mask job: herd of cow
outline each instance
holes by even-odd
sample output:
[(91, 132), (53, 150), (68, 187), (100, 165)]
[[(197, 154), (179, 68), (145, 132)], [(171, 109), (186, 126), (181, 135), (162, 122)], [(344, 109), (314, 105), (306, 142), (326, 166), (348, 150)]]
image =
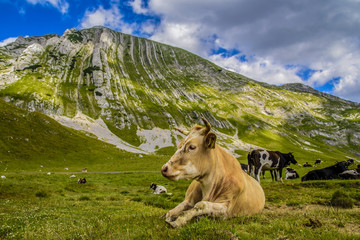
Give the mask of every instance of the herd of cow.
[[(211, 132), (211, 127), (207, 120), (203, 119), (205, 126), (196, 125), (189, 131), (177, 129), (186, 136), (178, 145), (177, 150), (167, 163), (162, 166), (161, 171), (162, 175), (170, 180), (176, 181), (182, 179), (193, 180), (187, 190), (185, 195), (185, 199), (177, 206), (169, 211), (164, 215), (165, 221), (173, 227), (181, 227), (192, 219), (199, 216), (206, 215), (212, 217), (226, 218), (244, 215), (250, 215), (259, 213), (264, 209), (265, 203), (265, 194), (260, 184), (260, 172), (266, 170), (275, 171), (275, 179), (282, 178), (282, 169), (292, 164), (297, 163), (292, 153), (285, 154), (277, 151), (257, 150), (251, 151), (248, 155), (248, 166), (244, 167), (247, 172), (243, 171), (239, 161), (231, 154), (220, 146), (216, 144), (217, 137), (215, 133)], [(302, 179), (303, 181), (308, 180), (327, 179), (345, 177), (346, 174), (351, 174), (347, 169), (349, 165), (354, 163), (354, 160), (349, 160), (337, 163), (333, 166), (308, 172)], [(359, 167), (355, 172), (359, 173)]]
[[(244, 164), (241, 164), (242, 169), (250, 175), (252, 175), (256, 180), (260, 182), (260, 173), (262, 172), (264, 177), (265, 170), (269, 170), (274, 181), (274, 177), (273, 173), (275, 173), (275, 180), (278, 181), (278, 180), (282, 181), (282, 172), (285, 167), (286, 169), (286, 179), (294, 179), (300, 177), (296, 170), (288, 167), (291, 164), (298, 164), (294, 157), (292, 153), (282, 153), (278, 151), (272, 151), (257, 149), (258, 150), (253, 150), (248, 153), (248, 165)], [(348, 170), (349, 165), (354, 164), (354, 159), (349, 159), (346, 161), (338, 162), (331, 166), (324, 168), (310, 171), (300, 179), (303, 181), (314, 180), (341, 179), (360, 179), (360, 165), (357, 166), (357, 169)], [(318, 165), (323, 161), (316, 159), (314, 166)], [(303, 166), (306, 167), (313, 166), (306, 162)]]

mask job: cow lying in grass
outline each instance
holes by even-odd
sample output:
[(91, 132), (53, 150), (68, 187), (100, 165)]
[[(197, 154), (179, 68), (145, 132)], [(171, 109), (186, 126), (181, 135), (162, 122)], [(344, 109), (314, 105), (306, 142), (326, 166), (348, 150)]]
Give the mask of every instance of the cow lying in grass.
[(168, 195), (172, 195), (172, 193), (167, 193), (167, 189), (163, 186), (155, 184), (156, 183), (151, 183), (150, 188), (151, 189), (152, 189), (154, 194), (158, 194), (165, 193)]
[(301, 181), (316, 180), (338, 179), (340, 178), (339, 174), (344, 172), (344, 171), (348, 170), (348, 166), (354, 163), (354, 160), (350, 159), (349, 160), (340, 162), (338, 162), (334, 165), (321, 169), (313, 170), (309, 172), (301, 178)]
[(286, 179), (294, 179), (299, 178), (299, 176), (295, 169), (294, 169), (287, 167), (286, 170)]
[(227, 218), (242, 215), (249, 215), (261, 212), (264, 207), (265, 201), (265, 196), (262, 188), (258, 182), (243, 171), (239, 163), (234, 156), (216, 144), (216, 135), (210, 131), (210, 124), (203, 118), (206, 127), (197, 125), (192, 128), (190, 132), (177, 129), (188, 136), (179, 143), (178, 149), (168, 162), (162, 167), (161, 172), (165, 177), (171, 180), (189, 179), (193, 179), (185, 195), (185, 200), (176, 207), (168, 212), (165, 217), (167, 223), (174, 227), (179, 227), (185, 224), (195, 217), (203, 215), (214, 217)]

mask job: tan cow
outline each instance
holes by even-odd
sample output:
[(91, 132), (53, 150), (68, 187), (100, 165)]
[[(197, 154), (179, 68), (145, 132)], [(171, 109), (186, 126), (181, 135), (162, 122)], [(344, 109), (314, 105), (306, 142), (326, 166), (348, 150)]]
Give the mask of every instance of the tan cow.
[(176, 207), (168, 212), (165, 217), (167, 223), (174, 227), (179, 227), (185, 224), (193, 218), (202, 215), (207, 215), (213, 217), (229, 218), (230, 217), (260, 213), (264, 207), (265, 201), (265, 196), (262, 188), (258, 182), (247, 174), (242, 170), (239, 162), (229, 153), (221, 147), (216, 144), (216, 135), (210, 131), (210, 124), (203, 118), (206, 127), (196, 125), (188, 132), (177, 129), (188, 137), (181, 141), (176, 152), (166, 164), (161, 169), (162, 175), (171, 180), (190, 179), (194, 179), (188, 189), (185, 196), (185, 200)]

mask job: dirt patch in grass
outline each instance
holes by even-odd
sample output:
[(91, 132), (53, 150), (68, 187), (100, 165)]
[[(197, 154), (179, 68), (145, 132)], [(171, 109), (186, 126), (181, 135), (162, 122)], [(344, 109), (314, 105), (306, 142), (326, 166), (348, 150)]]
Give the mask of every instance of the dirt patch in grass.
[[(329, 206), (311, 204), (309, 205), (290, 206), (284, 205), (275, 205), (267, 204), (264, 209), (262, 213), (265, 216), (272, 216), (291, 215), (296, 216), (304, 222), (303, 226), (311, 228), (318, 228), (324, 225), (331, 225), (335, 228), (341, 233), (360, 236), (360, 223), (359, 221), (360, 217), (356, 217), (355, 216), (360, 216), (360, 207), (356, 205), (351, 209), (340, 209), (335, 207)], [(353, 219), (346, 219), (342, 213), (344, 211), (354, 216)], [(348, 222), (351, 220), (353, 222)]]

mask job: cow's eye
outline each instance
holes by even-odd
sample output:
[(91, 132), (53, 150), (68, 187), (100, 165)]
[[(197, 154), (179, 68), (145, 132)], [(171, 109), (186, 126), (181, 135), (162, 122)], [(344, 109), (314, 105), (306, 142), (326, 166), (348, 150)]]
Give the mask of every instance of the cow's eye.
[(192, 150), (196, 149), (196, 146), (192, 145), (191, 146), (190, 144), (189, 149)]

